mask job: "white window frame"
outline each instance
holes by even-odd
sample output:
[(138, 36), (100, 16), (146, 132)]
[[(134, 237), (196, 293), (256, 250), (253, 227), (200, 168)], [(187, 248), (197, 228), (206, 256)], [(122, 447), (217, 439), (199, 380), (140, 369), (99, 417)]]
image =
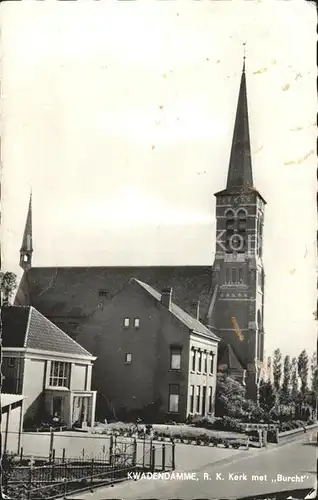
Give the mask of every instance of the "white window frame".
[[(57, 387), (70, 388), (71, 363), (62, 361), (51, 361), (50, 365), (49, 382), (49, 387)], [(55, 366), (57, 369), (57, 376), (55, 373)]]

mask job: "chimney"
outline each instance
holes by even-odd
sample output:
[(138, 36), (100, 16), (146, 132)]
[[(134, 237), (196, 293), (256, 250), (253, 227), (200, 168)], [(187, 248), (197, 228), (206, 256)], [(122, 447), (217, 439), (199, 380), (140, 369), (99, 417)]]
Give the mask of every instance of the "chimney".
[(192, 305), (193, 317), (195, 317), (199, 322), (200, 320), (200, 301), (196, 301), (198, 302), (193, 302)]
[(163, 290), (162, 289), (161, 298), (161, 303), (169, 309), (170, 309), (171, 303), (172, 292), (172, 288), (168, 288)]

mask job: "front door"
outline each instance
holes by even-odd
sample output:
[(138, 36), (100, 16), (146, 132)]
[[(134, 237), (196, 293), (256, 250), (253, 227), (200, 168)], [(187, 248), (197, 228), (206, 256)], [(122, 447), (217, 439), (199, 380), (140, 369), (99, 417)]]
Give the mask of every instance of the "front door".
[(62, 416), (62, 398), (60, 397), (55, 397), (54, 395), (53, 400), (53, 408), (52, 414), (53, 412), (53, 417), (56, 416), (60, 418), (61, 420)]

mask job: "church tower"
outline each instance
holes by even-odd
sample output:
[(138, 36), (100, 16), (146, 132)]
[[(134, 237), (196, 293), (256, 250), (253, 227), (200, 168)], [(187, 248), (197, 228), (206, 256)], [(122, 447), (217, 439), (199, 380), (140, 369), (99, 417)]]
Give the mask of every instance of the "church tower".
[(27, 216), (26, 221), (20, 254), (20, 267), (25, 271), (31, 268), (32, 264), (33, 245), (32, 244), (32, 194), (31, 192), (29, 203)]
[(213, 270), (213, 288), (207, 320), (208, 324), (221, 339), (219, 357), (219, 365), (225, 365), (230, 375), (245, 382), (247, 393), (254, 400), (257, 396), (257, 374), (259, 363), (263, 361), (264, 351), (264, 329), (263, 325), (264, 309), (264, 272), (262, 254), (262, 239), (264, 219), (264, 209), (266, 202), (254, 186), (251, 155), (245, 68), (245, 57), (244, 57), (229, 165), (226, 189), (216, 194), (216, 252)]

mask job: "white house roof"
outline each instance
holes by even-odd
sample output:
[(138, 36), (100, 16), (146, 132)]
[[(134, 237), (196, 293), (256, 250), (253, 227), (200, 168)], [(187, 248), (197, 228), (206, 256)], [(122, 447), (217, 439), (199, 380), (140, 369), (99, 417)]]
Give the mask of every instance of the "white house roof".
[(11, 394), (1, 393), (1, 408), (3, 408), (12, 404), (16, 402), (22, 401), (25, 397), (23, 395), (15, 394)]

